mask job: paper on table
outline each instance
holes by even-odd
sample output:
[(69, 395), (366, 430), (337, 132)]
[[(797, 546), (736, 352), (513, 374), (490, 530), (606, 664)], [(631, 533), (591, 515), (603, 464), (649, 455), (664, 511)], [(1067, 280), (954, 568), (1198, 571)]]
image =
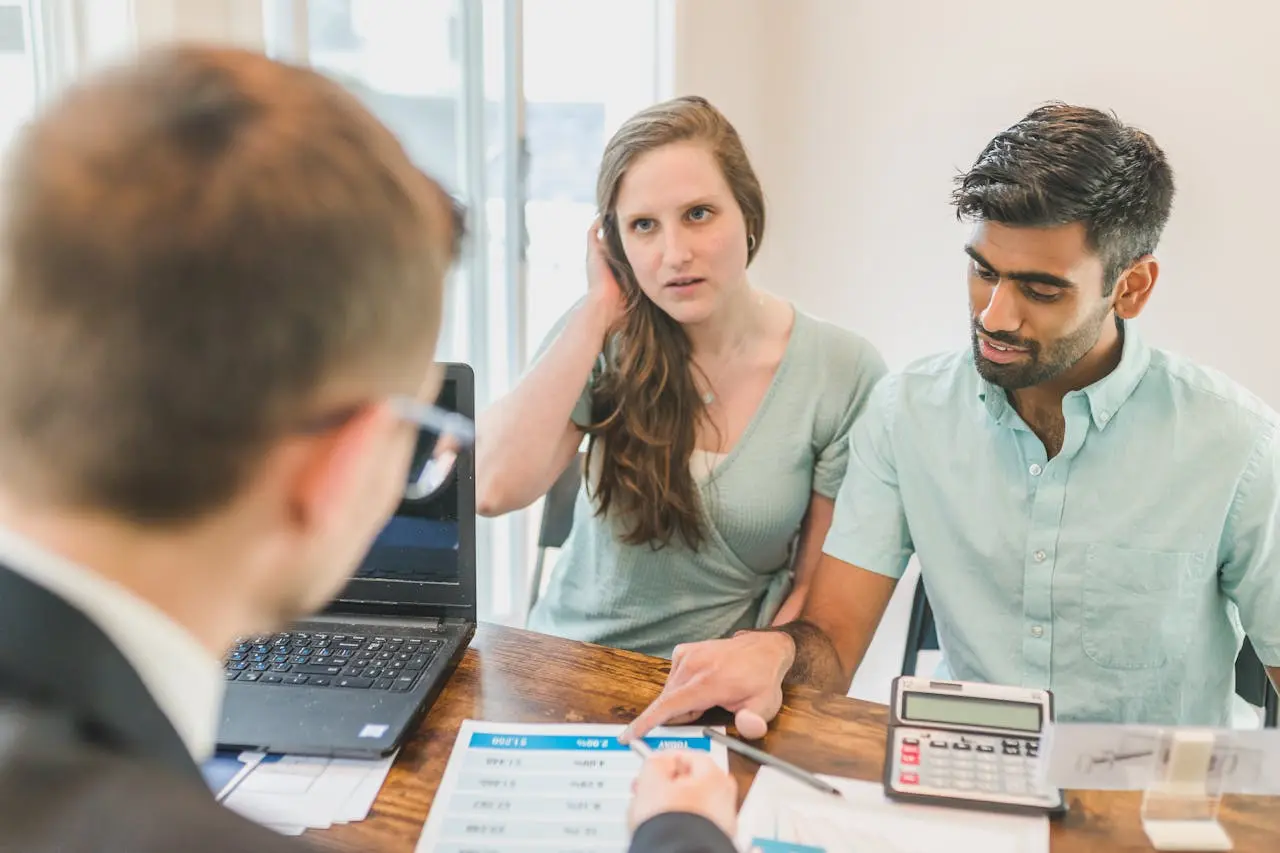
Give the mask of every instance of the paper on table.
[[(1110, 724), (1054, 724), (1048, 728), (1041, 754), (1045, 759), (1047, 781), (1055, 787), (1088, 790), (1142, 790), (1156, 782), (1156, 750), (1165, 736), (1176, 730), (1171, 727)], [(1217, 729), (1210, 772), (1214, 777), (1214, 786), (1223, 792), (1265, 795), (1280, 795), (1280, 729), (1251, 730)]]
[(222, 802), (265, 756), (261, 753), (254, 753), (230, 751), (219, 751), (202, 763), (201, 771), (206, 783), (213, 792), (217, 801)]
[[(626, 822), (632, 782), (642, 766), (642, 759), (628, 747), (617, 743), (622, 725), (503, 724), (466, 720), (462, 725), (416, 849), (417, 853), (460, 853), (474, 850), (501, 853), (529, 850), (588, 850), (603, 853), (626, 851), (630, 835)], [(728, 767), (727, 751), (694, 727), (659, 728), (644, 739), (653, 749), (689, 748), (709, 753), (723, 769)]]
[(227, 806), (248, 818), (287, 834), (296, 834), (306, 828), (325, 829), (334, 823), (363, 819), (392, 764), (395, 755), (376, 761), (285, 755), (272, 755), (263, 760), (224, 801)]
[(737, 845), (741, 851), (768, 850), (770, 845), (753, 846), (754, 839), (776, 840), (816, 848), (823, 853), (935, 853), (940, 850), (977, 851), (984, 853), (1049, 853), (1048, 823), (1046, 817), (999, 814), (936, 806), (897, 803), (887, 799), (880, 784), (826, 776), (822, 777), (841, 790), (844, 799), (820, 793), (771, 768), (763, 766), (758, 773), (740, 812)]
[(364, 780), (356, 788), (344, 806), (333, 818), (334, 823), (344, 823), (362, 821), (368, 816), (389, 772), (395, 756), (373, 763)]

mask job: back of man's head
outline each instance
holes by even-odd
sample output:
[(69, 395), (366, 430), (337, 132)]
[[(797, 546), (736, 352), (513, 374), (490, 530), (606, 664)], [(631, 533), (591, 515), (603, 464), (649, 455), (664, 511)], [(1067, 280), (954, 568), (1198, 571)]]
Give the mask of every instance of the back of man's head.
[(414, 167), (392, 135), (340, 87), (316, 73), (236, 50), (178, 46), (99, 76), (71, 90), (30, 126), (14, 145), (0, 199), (0, 485), (23, 500), (114, 515), (137, 523), (182, 524), (230, 502), (272, 443), (327, 403), (413, 389), (429, 368), (440, 320), (443, 277), (452, 258), (450, 208), (440, 188)]

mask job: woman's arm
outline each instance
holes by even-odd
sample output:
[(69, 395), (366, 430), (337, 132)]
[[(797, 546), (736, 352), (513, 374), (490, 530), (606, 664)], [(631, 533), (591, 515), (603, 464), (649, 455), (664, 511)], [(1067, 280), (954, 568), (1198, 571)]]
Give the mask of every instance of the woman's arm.
[(606, 335), (623, 310), (622, 293), (605, 261), (594, 226), (588, 237), (588, 274), (590, 285), (587, 297), (572, 310), (559, 334), (520, 382), (478, 418), (476, 445), (476, 502), (479, 515), (493, 516), (523, 508), (544, 494), (571, 461), (580, 444), (583, 433), (570, 417), (588, 382)]
[(589, 380), (608, 322), (605, 314), (590, 298), (575, 308), (558, 336), (517, 386), (487, 409), (477, 420), (476, 453), (476, 511), (483, 516), (500, 515), (529, 505), (548, 490), (579, 448), (583, 433), (570, 417)]
[(799, 534), (796, 556), (793, 564), (794, 582), (792, 590), (779, 609), (773, 621), (773, 625), (785, 624), (798, 618), (803, 610), (815, 569), (821, 557), (823, 544), (831, 524), (834, 510), (834, 499), (813, 492)]

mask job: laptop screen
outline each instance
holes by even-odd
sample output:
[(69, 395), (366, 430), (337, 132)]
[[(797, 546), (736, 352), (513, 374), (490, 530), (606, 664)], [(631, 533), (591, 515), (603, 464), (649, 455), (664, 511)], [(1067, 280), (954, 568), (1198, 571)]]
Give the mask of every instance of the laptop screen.
[[(459, 520), (459, 467), (454, 465), (440, 488), (423, 499), (417, 501), (403, 500), (393, 517), (380, 533), (356, 573), (357, 578), (455, 584), (459, 582), (460, 525)], [(458, 411), (458, 382), (446, 379), (436, 404), (449, 411)]]
[[(330, 606), (330, 611), (412, 612), (474, 619), (476, 606), (475, 587), (475, 528), (474, 461), (471, 452), (463, 452), (444, 474), (440, 486), (421, 500), (402, 500), (394, 515), (378, 534), (346, 588)], [(474, 419), (474, 375), (466, 364), (444, 364), (445, 379), (436, 405)]]

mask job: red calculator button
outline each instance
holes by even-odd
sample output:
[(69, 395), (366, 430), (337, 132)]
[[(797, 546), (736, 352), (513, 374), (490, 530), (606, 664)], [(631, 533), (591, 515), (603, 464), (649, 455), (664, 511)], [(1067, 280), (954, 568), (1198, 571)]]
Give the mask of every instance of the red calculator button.
[(909, 745), (905, 744), (901, 748), (901, 753), (904, 755), (919, 755), (919, 749), (918, 745)]
[(919, 780), (918, 774), (913, 772), (904, 772), (900, 774), (899, 780), (900, 784), (909, 785), (913, 785), (918, 784)]
[(904, 752), (901, 756), (901, 763), (904, 765), (917, 765), (921, 762), (918, 754), (909, 754)]

